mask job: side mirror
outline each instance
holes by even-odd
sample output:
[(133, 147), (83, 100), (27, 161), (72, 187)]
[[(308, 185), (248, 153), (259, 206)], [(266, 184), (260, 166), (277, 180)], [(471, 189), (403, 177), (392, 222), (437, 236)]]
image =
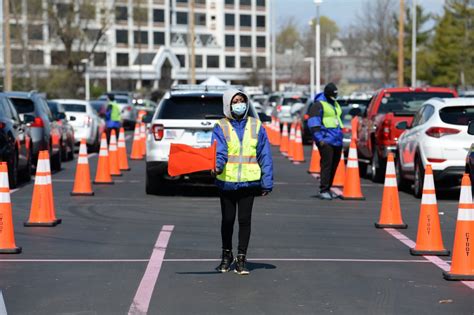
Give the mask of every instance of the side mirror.
[(398, 123), (397, 122), (396, 128), (400, 130), (405, 130), (410, 128), (409, 123), (406, 121), (402, 121)]
[(75, 121), (76, 119), (76, 117), (74, 116), (70, 116), (69, 120), (71, 121)]
[(271, 117), (267, 115), (264, 113), (258, 113), (259, 118), (262, 123), (269, 122), (271, 122)]
[(26, 124), (30, 124), (34, 122), (36, 117), (34, 115), (28, 114), (24, 114), (23, 117), (23, 122)]
[(355, 108), (351, 108), (349, 112), (349, 115), (353, 116), (351, 117), (359, 116), (363, 113), (362, 112), (360, 108), (354, 107)]
[(56, 115), (56, 119), (59, 120), (66, 119), (66, 117), (65, 113), (61, 112), (58, 112)]
[(474, 120), (472, 121), (470, 121), (468, 127), (468, 134), (470, 135), (474, 135)]

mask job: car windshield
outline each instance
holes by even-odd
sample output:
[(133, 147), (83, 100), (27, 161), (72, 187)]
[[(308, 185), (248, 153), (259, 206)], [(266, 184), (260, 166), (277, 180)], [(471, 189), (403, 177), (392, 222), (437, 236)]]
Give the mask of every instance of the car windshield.
[(296, 103), (304, 103), (306, 102), (303, 98), (299, 97), (293, 97), (289, 98), (284, 98), (282, 104), (283, 105), (292, 105)]
[(129, 103), (129, 99), (126, 97), (116, 97), (115, 100), (118, 104), (127, 104)]
[(386, 93), (383, 97), (378, 111), (379, 113), (400, 112), (408, 112), (415, 113), (422, 105), (425, 101), (429, 99), (434, 97), (443, 98), (451, 98), (455, 96), (451, 93), (443, 92), (397, 92), (395, 93)]
[(64, 110), (67, 112), (86, 112), (86, 106), (81, 104), (63, 104)]
[(11, 98), (11, 100), (13, 103), (16, 109), (19, 114), (30, 113), (35, 112), (35, 107), (33, 101), (29, 99), (19, 98)]
[(445, 123), (449, 124), (467, 126), (470, 121), (474, 120), (474, 106), (457, 106), (455, 107), (446, 107), (440, 110), (439, 113), (441, 120)]

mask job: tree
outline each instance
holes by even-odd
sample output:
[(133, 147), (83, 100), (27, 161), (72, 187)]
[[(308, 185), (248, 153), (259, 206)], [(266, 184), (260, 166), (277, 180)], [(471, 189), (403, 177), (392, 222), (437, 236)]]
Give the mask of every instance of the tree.
[(434, 53), (432, 73), (432, 84), (437, 85), (464, 87), (474, 84), (474, 33), (474, 8), (472, 5), (472, 0), (447, 0), (444, 9), (443, 17), (439, 18), (433, 43), (431, 47)]
[[(329, 43), (338, 36), (340, 30), (336, 22), (325, 16), (320, 16), (320, 26), (321, 52), (324, 52), (329, 41)], [(311, 57), (315, 56), (315, 32), (316, 18), (314, 18), (309, 22), (309, 26), (305, 29), (303, 45), (305, 47), (306, 55)], [(324, 54), (321, 55), (324, 56)]]
[(289, 18), (285, 23), (280, 31), (277, 35), (276, 40), (276, 49), (278, 53), (283, 53), (287, 49), (295, 49), (296, 45), (300, 43), (300, 34), (296, 23), (293, 18)]

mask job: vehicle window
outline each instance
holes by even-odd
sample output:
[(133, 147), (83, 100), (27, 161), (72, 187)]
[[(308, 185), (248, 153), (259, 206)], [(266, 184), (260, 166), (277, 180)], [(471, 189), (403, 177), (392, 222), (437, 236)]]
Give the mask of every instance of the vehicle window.
[(439, 114), (441, 119), (444, 123), (458, 125), (467, 126), (470, 121), (474, 120), (474, 106), (457, 106), (455, 107), (446, 107), (440, 110)]
[(268, 100), (268, 103), (278, 103), (280, 98), (279, 96), (275, 95), (271, 96), (270, 96)]
[(8, 110), (6, 109), (8, 108), (6, 102), (4, 98), (2, 98), (0, 104), (0, 118), (7, 118), (5, 117), (12, 118), (9, 116), (11, 116)]
[[(224, 117), (223, 108), (222, 97), (207, 97), (203, 98), (199, 97), (174, 97), (164, 100), (160, 107), (157, 117), (157, 119), (218, 119)], [(249, 115), (253, 116), (253, 113), (250, 109)]]
[(46, 114), (47, 115), (49, 120), (52, 121), (54, 120), (53, 116), (49, 108), (47, 103), (43, 98), (39, 98), (39, 102), (43, 108), (43, 110)]
[(10, 110), (12, 117), (15, 121), (20, 122), (20, 119), (16, 110), (14, 106), (11, 101), (7, 98), (4, 99), (5, 102), (8, 106)]
[(48, 106), (51, 111), (54, 114), (52, 115), (57, 115), (58, 111), (58, 103), (54, 102), (48, 101)]
[(35, 111), (35, 106), (32, 100), (31, 99), (15, 98), (10, 98), (10, 99), (13, 103), (16, 109), (19, 114), (30, 113), (34, 113)]
[(423, 124), (429, 120), (433, 115), (435, 110), (433, 106), (431, 105), (426, 105), (422, 115), (422, 118), (420, 122), (419, 123), (420, 125)]
[(292, 105), (298, 103), (304, 103), (307, 102), (302, 99), (302, 98), (296, 97), (298, 98), (284, 98), (282, 104), (283, 105)]
[(425, 107), (423, 107), (415, 114), (414, 119), (412, 123), (412, 127), (416, 127), (416, 126), (420, 125), (420, 121), (421, 121), (423, 116), (423, 112), (425, 109)]
[(115, 100), (118, 104), (127, 104), (129, 103), (129, 99), (128, 98), (116, 97)]
[(393, 93), (385, 93), (381, 101), (378, 111), (379, 113), (400, 112), (416, 112), (422, 105), (425, 101), (429, 99), (434, 97), (445, 98), (450, 98), (454, 97), (452, 93), (436, 92), (397, 92)]
[(63, 104), (63, 107), (66, 112), (86, 112), (86, 106), (81, 104), (72, 104), (68, 103), (70, 104)]

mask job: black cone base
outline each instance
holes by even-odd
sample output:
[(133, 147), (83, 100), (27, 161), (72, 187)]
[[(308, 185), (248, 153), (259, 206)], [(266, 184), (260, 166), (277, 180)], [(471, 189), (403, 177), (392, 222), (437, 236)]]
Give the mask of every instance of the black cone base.
[(405, 229), (407, 228), (407, 224), (382, 224), (376, 223), (374, 224), (376, 228), (388, 228), (401, 229)]
[(94, 192), (88, 193), (79, 193), (71, 192), (70, 195), (73, 196), (94, 196)]
[(410, 248), (410, 254), (414, 256), (432, 255), (433, 256), (448, 256), (450, 255), (450, 251), (446, 249), (439, 251), (420, 250), (415, 250), (414, 248)]
[(114, 184), (113, 180), (112, 182), (99, 182), (93, 181), (93, 184), (96, 185), (112, 185)]
[(18, 254), (22, 252), (22, 247), (14, 247), (16, 248), (0, 249), (0, 254)]
[(467, 275), (455, 274), (451, 274), (447, 272), (443, 272), (443, 276), (445, 280), (452, 281), (458, 281), (465, 280), (467, 281), (474, 280), (474, 275)]

